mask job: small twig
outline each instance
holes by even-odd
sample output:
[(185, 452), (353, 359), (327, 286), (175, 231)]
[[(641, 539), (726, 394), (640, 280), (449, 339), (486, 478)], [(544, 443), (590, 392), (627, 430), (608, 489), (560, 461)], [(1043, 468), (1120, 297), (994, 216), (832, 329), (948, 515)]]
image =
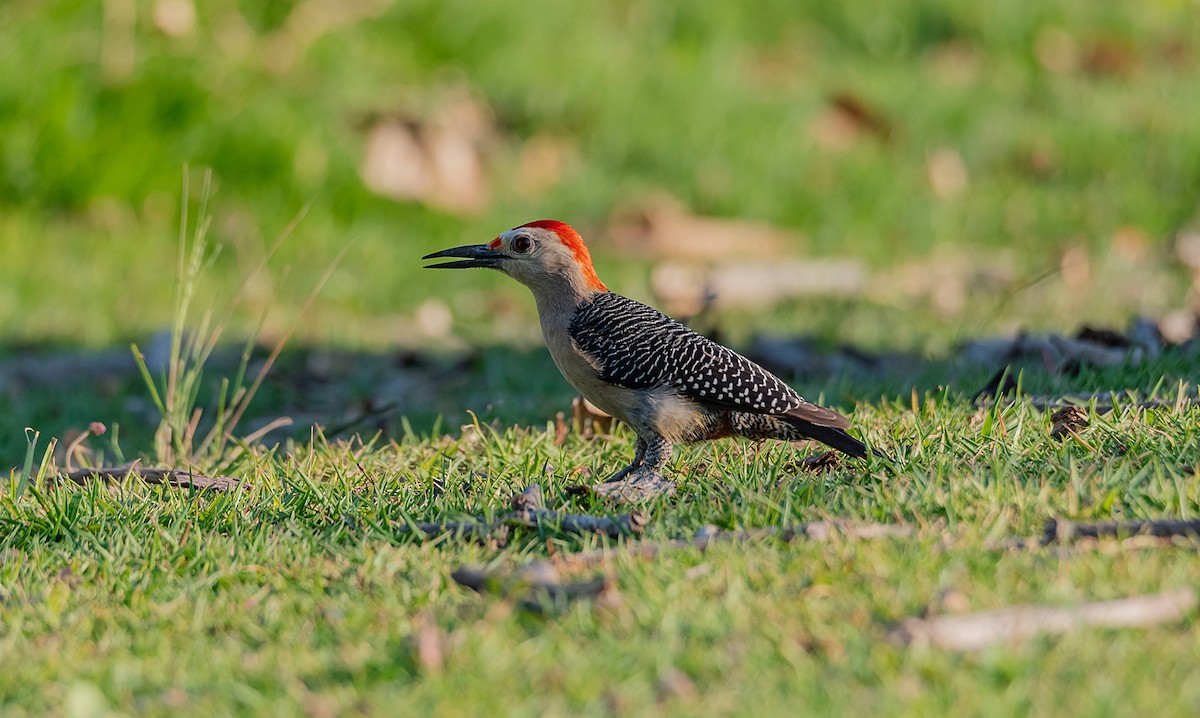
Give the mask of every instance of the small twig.
[(837, 537), (849, 540), (867, 540), (881, 538), (902, 538), (912, 536), (915, 531), (913, 526), (906, 524), (852, 524), (839, 521), (817, 521), (808, 523), (781, 527), (766, 527), (745, 531), (728, 531), (709, 526), (704, 527), (697, 533), (693, 543), (698, 546), (718, 541), (746, 541), (774, 537), (789, 543), (796, 540), (806, 540), (820, 542), (827, 542)]
[[(831, 522), (815, 522), (794, 527), (781, 528), (773, 527), (751, 532), (723, 531), (714, 527), (703, 527), (693, 539), (661, 542), (640, 542), (628, 544), (618, 549), (601, 549), (556, 555), (550, 558), (530, 561), (508, 572), (495, 573), (476, 568), (461, 567), (452, 573), (452, 578), (460, 584), (481, 593), (522, 594), (521, 607), (539, 610), (549, 601), (553, 603), (587, 597), (598, 597), (613, 586), (614, 580), (611, 575), (602, 574), (581, 582), (567, 583), (562, 580), (562, 572), (574, 572), (607, 564), (619, 555), (652, 560), (667, 550), (694, 549), (704, 552), (713, 543), (776, 538), (789, 542), (801, 539), (828, 542), (834, 535), (864, 539), (911, 535), (912, 528), (905, 525), (872, 524), (860, 526), (841, 525)], [(644, 516), (639, 513), (608, 519), (600, 517), (566, 515), (546, 510), (530, 510), (525, 512), (533, 520), (544, 520), (547, 515), (564, 521), (560, 528), (567, 526), (567, 520), (578, 521), (588, 530), (602, 533), (610, 528), (609, 523), (645, 521)]]
[(1018, 402), (1023, 402), (1040, 411), (1063, 409), (1072, 407), (1089, 408), (1095, 401), (1094, 408), (1097, 413), (1104, 414), (1112, 412), (1116, 407), (1145, 409), (1164, 408), (1175, 408), (1200, 404), (1200, 399), (1188, 398), (1180, 399), (1153, 399), (1138, 401), (1113, 401), (1113, 393), (1106, 392), (1094, 394), (1070, 394), (1059, 397), (1053, 396), (1022, 396), (1018, 398), (1002, 394), (1000, 399), (981, 399), (974, 402), (975, 407), (988, 408), (1000, 403), (1006, 406)]
[(499, 547), (507, 544), (509, 530), (507, 526), (473, 520), (464, 520), (460, 521), (436, 522), (414, 522), (402, 528), (400, 532), (416, 531), (424, 541), (447, 537), (468, 541), (482, 545), (494, 545)]
[(513, 496), (510, 502), (511, 508), (515, 511), (526, 509), (546, 509), (543, 490), (539, 484), (534, 483), (529, 486), (521, 493)]
[(479, 593), (492, 593), (507, 596), (520, 596), (520, 606), (528, 611), (543, 611), (548, 605), (561, 604), (575, 600), (598, 597), (615, 586), (612, 577), (601, 574), (586, 580), (571, 582), (563, 582), (554, 568), (545, 562), (534, 562), (510, 574), (491, 573), (483, 570), (464, 567), (454, 570), (450, 576), (458, 583)]
[(284, 428), (292, 425), (293, 421), (290, 417), (277, 417), (255, 431), (243, 437), (242, 442), (246, 444), (252, 444), (277, 429)]
[(367, 422), (379, 419), (394, 413), (401, 407), (401, 402), (391, 402), (364, 410), (357, 415), (346, 420), (341, 423), (328, 426), (324, 428), (324, 432), (327, 437), (334, 437), (347, 432)]
[(1045, 523), (1040, 545), (1049, 545), (1055, 543), (1069, 543), (1079, 539), (1094, 538), (1125, 538), (1141, 535), (1159, 538), (1182, 537), (1200, 538), (1200, 519), (1188, 520), (1142, 520), (1096, 523), (1077, 523), (1055, 519), (1050, 519)]
[(541, 526), (552, 526), (565, 533), (578, 534), (600, 534), (612, 538), (643, 533), (649, 517), (644, 513), (637, 511), (612, 517), (602, 517), (580, 514), (563, 513), (546, 509), (526, 509), (505, 514), (500, 520), (507, 525), (534, 528)]
[(603, 517), (566, 513), (544, 509), (528, 509), (503, 513), (493, 522), (468, 519), (459, 521), (437, 522), (417, 522), (410, 525), (427, 539), (451, 535), (477, 540), (495, 541), (501, 532), (506, 534), (509, 527), (533, 528), (546, 528), (569, 534), (601, 534), (611, 538), (637, 534), (643, 531), (647, 521), (646, 515), (638, 512), (611, 517)]
[(238, 478), (227, 476), (209, 476), (184, 469), (151, 468), (135, 463), (121, 467), (87, 468), (61, 472), (57, 476), (83, 486), (92, 480), (109, 481), (120, 480), (132, 475), (150, 484), (164, 484), (182, 488), (211, 489), (215, 491), (224, 491), (236, 488), (240, 482)]
[[(232, 438), (234, 430), (260, 387), (292, 335), (299, 328), (299, 321), (296, 321), (281, 334), (244, 394), (230, 409), (228, 419), (224, 422), (223, 433), (225, 437)], [(300, 310), (299, 315), (304, 316), (309, 313), (314, 302), (337, 268), (351, 246), (346, 243), (335, 257), (309, 294)]]
[(66, 470), (71, 471), (75, 469), (73, 460), (76, 454), (83, 446), (86, 440), (90, 437), (103, 435), (107, 431), (107, 427), (101, 422), (97, 421), (93, 421), (89, 425), (88, 429), (78, 435), (67, 447), (65, 454)]
[(945, 615), (927, 619), (907, 619), (892, 632), (892, 638), (903, 644), (928, 645), (952, 650), (976, 651), (997, 643), (1010, 643), (1044, 633), (1061, 634), (1080, 626), (1136, 627), (1181, 620), (1195, 608), (1198, 599), (1193, 588), (1183, 588), (1158, 594), (1134, 597), (1111, 601), (1087, 603), (1072, 607), (1032, 605), (1017, 606), (963, 615)]
[(451, 576), (456, 583), (479, 593), (491, 592), (497, 588), (498, 575), (478, 569), (466, 567), (461, 567), (452, 571)]
[(491, 522), (474, 519), (444, 522), (418, 522), (410, 525), (425, 539), (453, 536), (483, 543), (497, 543), (501, 545), (507, 540), (510, 528), (549, 528), (562, 533), (582, 535), (599, 534), (614, 538), (642, 533), (648, 521), (648, 515), (638, 511), (611, 517), (604, 517), (569, 513), (545, 509), (542, 488), (535, 482), (510, 501), (514, 510), (502, 514)]
[(876, 524), (852, 525), (821, 521), (784, 528), (770, 527), (749, 531), (725, 531), (712, 526), (702, 527), (692, 539), (677, 539), (658, 542), (634, 542), (615, 548), (606, 548), (558, 554), (550, 558), (525, 564), (527, 568), (543, 563), (568, 571), (574, 571), (605, 564), (620, 556), (650, 560), (657, 558), (664, 551), (692, 549), (704, 552), (712, 545), (725, 542), (746, 542), (772, 538), (788, 543), (798, 540), (826, 542), (837, 536), (852, 540), (864, 540), (911, 536), (914, 532), (913, 526), (902, 524)]

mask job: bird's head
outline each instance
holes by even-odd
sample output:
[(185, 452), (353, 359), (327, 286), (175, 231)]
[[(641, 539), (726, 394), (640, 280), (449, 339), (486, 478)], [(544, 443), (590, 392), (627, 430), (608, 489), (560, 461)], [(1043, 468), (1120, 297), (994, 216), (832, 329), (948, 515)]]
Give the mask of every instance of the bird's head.
[(581, 296), (608, 291), (596, 274), (588, 250), (577, 231), (565, 223), (553, 220), (538, 220), (504, 232), (487, 244), (469, 245), (445, 250), (427, 255), (422, 259), (455, 258), (459, 260), (431, 265), (427, 268), (455, 269), (480, 267), (497, 269), (531, 288), (536, 293), (561, 291), (564, 287)]

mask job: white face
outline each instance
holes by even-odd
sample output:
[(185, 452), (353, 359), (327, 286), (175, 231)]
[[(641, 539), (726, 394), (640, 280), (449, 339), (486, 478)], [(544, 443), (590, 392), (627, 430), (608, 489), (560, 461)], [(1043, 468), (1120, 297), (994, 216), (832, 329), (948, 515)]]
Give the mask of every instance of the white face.
[(585, 281), (574, 255), (551, 230), (534, 227), (522, 227), (509, 230), (501, 234), (489, 245), (493, 250), (502, 252), (510, 258), (500, 263), (499, 269), (535, 291), (561, 285), (564, 280), (572, 284)]

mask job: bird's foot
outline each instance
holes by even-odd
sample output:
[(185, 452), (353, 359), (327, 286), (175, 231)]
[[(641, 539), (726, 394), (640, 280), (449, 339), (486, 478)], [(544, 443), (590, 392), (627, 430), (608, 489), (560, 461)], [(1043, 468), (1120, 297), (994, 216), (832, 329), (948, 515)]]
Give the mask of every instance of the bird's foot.
[(675, 494), (676, 484), (662, 477), (661, 473), (634, 469), (627, 472), (621, 472), (603, 483), (593, 486), (592, 491), (595, 495), (612, 498), (622, 502), (636, 502), (659, 496)]
[(633, 472), (640, 468), (640, 465), (636, 464), (631, 465), (626, 467), (604, 480), (603, 485), (619, 483), (626, 479)]

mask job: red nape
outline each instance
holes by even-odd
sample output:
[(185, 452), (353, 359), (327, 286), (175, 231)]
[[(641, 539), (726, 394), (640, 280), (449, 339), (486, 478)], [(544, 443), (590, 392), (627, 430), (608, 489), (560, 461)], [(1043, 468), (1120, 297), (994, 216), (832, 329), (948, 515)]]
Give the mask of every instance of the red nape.
[(607, 288), (595, 273), (590, 254), (579, 233), (569, 225), (563, 222), (555, 220), (540, 220), (521, 225), (523, 227), (547, 229), (553, 232), (567, 248), (571, 250), (580, 266), (586, 281), (593, 288), (599, 291), (608, 291)]

